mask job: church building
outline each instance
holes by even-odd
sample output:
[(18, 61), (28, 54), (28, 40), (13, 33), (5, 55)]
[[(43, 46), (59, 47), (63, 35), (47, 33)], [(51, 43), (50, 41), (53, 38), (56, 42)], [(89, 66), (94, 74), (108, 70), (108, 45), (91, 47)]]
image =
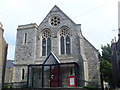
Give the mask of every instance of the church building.
[(81, 24), (77, 24), (74, 22), (63, 12), (55, 5), (52, 9), (40, 24), (39, 26), (35, 23), (33, 23), (25, 25), (19, 25), (17, 29), (16, 46), (15, 53), (14, 68), (14, 72), (13, 79), (14, 87), (25, 87), (32, 88), (51, 87), (76, 87), (91, 86), (100, 87), (100, 74), (99, 70), (100, 66), (98, 55), (99, 54), (97, 49), (82, 35), (81, 28)]
[(111, 57), (112, 69), (112, 73), (113, 79), (114, 87), (119, 87), (120, 89), (120, 2), (118, 2), (118, 30), (119, 28), (118, 33), (118, 38), (117, 42), (115, 37), (115, 41), (114, 38), (111, 43)]

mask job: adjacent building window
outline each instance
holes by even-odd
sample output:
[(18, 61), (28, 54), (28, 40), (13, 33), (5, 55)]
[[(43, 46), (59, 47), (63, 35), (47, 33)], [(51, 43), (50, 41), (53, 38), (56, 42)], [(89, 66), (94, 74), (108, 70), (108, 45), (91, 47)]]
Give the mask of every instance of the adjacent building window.
[(51, 34), (50, 30), (47, 29), (43, 31), (42, 36), (42, 56), (45, 56), (49, 54), (51, 50)]
[(25, 69), (23, 67), (22, 72), (22, 80), (26, 79), (25, 78)]
[(62, 27), (60, 31), (60, 48), (61, 52), (60, 50), (61, 54), (70, 54), (71, 50), (70, 45), (71, 47), (70, 42), (71, 44), (70, 35), (70, 29), (67, 27)]

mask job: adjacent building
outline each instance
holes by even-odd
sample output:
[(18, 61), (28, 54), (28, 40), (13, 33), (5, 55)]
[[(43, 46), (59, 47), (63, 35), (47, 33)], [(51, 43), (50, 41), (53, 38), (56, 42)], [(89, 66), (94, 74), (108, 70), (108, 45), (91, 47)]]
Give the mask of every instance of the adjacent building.
[(9, 84), (7, 85), (12, 84), (12, 80), (13, 76), (14, 65), (13, 64), (14, 60), (7, 60), (6, 63), (5, 73), (4, 84)]
[(5, 40), (3, 36), (4, 32), (4, 30), (1, 23), (0, 24), (0, 90), (1, 90), (1, 89), (3, 85), (5, 72), (5, 66), (7, 54), (7, 49), (8, 45)]
[(115, 38), (115, 41), (114, 39), (112, 40), (111, 49), (112, 54), (111, 58), (112, 66), (113, 78), (113, 82), (115, 87), (119, 87), (120, 89), (120, 2), (118, 2), (118, 29), (119, 27), (118, 35), (118, 39), (117, 43)]
[(63, 12), (56, 6), (55, 5), (52, 9), (40, 24), (39, 26), (35, 23), (33, 23), (25, 25), (19, 25), (17, 29), (16, 47), (15, 52), (14, 68), (13, 79), (14, 87), (28, 87), (32, 88), (51, 87), (69, 87), (73, 86), (80, 87), (89, 85), (90, 86), (100, 87), (100, 74), (99, 70), (100, 66), (98, 56), (98, 51), (82, 34), (81, 28), (81, 24), (77, 24), (74, 22)]
[(120, 87), (120, 32), (118, 36), (119, 36), (117, 43), (116, 41), (112, 41), (111, 48), (112, 55), (111, 58), (112, 67), (113, 77), (113, 82), (115, 87)]

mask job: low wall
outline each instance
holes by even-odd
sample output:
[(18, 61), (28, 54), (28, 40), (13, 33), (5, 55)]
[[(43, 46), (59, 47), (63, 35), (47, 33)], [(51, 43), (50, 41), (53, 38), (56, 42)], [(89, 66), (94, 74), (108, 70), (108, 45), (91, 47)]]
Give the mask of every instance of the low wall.
[(87, 90), (89, 89), (79, 88), (13, 88), (9, 89), (1, 89), (4, 90)]

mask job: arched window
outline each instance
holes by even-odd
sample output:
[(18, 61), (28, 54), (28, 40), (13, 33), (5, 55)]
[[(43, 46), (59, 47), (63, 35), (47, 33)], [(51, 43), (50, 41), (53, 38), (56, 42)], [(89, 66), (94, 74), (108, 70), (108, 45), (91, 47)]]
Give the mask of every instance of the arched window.
[(62, 36), (60, 41), (61, 43), (61, 54), (65, 54), (64, 45), (64, 37)]
[(51, 49), (51, 39), (49, 37), (47, 40), (47, 55), (50, 53)]
[(70, 45), (71, 42), (70, 37), (70, 31), (68, 27), (62, 27), (60, 31), (60, 48), (61, 52), (60, 50), (61, 54), (70, 54), (71, 48), (70, 47), (71, 43)]
[(45, 56), (46, 54), (46, 40), (47, 39), (43, 38), (42, 43), (42, 56)]
[(42, 32), (42, 56), (45, 56), (49, 54), (51, 50), (51, 34), (50, 30), (46, 29)]
[(25, 71), (23, 67), (22, 72), (22, 80), (26, 79), (25, 78)]
[(70, 54), (70, 38), (67, 34), (66, 41), (66, 54)]
[(27, 42), (27, 33), (25, 33), (24, 36), (24, 44), (28, 43)]

